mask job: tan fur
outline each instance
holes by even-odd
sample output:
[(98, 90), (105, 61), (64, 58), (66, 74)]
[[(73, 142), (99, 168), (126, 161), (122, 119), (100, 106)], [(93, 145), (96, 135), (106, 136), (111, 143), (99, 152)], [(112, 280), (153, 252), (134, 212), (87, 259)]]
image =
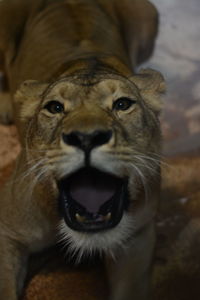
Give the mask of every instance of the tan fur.
[[(159, 170), (160, 134), (158, 115), (161, 105), (159, 96), (163, 91), (163, 77), (154, 70), (142, 70), (138, 75), (132, 75), (131, 61), (133, 66), (147, 58), (151, 53), (157, 29), (157, 14), (155, 8), (146, 0), (126, 0), (122, 2), (118, 0), (72, 0), (50, 1), (5, 0), (0, 3), (0, 46), (4, 59), (4, 66), (13, 100), (14, 116), (19, 132), (22, 149), (17, 161), (15, 171), (1, 194), (0, 211), (0, 300), (15, 300), (22, 289), (26, 268), (26, 260), (31, 253), (39, 251), (55, 243), (59, 235), (70, 243), (69, 250), (77, 252), (80, 258), (84, 252), (92, 253), (97, 250), (105, 253), (111, 287), (110, 300), (140, 300), (149, 299), (149, 285), (150, 269), (155, 239), (154, 222), (159, 194), (160, 174)], [(93, 234), (82, 233), (72, 230), (59, 218), (57, 201), (58, 193), (56, 181), (84, 166), (84, 152), (63, 142), (62, 134), (77, 131), (89, 134), (95, 130), (112, 130), (112, 137), (109, 142), (91, 151), (90, 160), (92, 166), (115, 175), (129, 178), (130, 207), (116, 227), (107, 231)], [(125, 111), (113, 111), (112, 105), (119, 97), (129, 97), (137, 102)], [(50, 100), (57, 100), (65, 106), (65, 112), (58, 114), (52, 114), (44, 107)]]

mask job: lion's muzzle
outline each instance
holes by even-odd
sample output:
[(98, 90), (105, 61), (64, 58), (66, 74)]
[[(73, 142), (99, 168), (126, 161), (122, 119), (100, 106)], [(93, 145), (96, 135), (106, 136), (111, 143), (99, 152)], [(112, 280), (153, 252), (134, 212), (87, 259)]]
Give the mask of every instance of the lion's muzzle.
[[(74, 230), (92, 232), (109, 229), (117, 225), (121, 220), (124, 210), (127, 206), (128, 199), (127, 194), (127, 180), (107, 172), (101, 171), (93, 166), (94, 162), (91, 164), (91, 157), (93, 152), (96, 148), (107, 147), (104, 149), (110, 149), (114, 136), (114, 132), (108, 124), (108, 117), (101, 113), (98, 119), (89, 113), (81, 117), (81, 123), (80, 120), (73, 127), (71, 122), (71, 131), (67, 125), (62, 134), (62, 141), (65, 148), (69, 146), (79, 151), (81, 150), (84, 154), (84, 164), (77, 170), (60, 179), (58, 185), (60, 193), (60, 200), (59, 200), (62, 216), (69, 227)], [(82, 129), (80, 124), (82, 124)]]

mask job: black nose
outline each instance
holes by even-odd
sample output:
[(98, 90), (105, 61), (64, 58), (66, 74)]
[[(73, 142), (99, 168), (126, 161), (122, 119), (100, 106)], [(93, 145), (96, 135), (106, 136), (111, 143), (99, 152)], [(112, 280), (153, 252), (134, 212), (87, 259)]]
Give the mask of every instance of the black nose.
[(66, 144), (77, 147), (81, 149), (86, 152), (88, 152), (92, 150), (94, 148), (102, 145), (108, 143), (112, 136), (112, 132), (111, 130), (105, 131), (101, 130), (97, 130), (87, 134), (78, 131), (74, 131), (68, 134), (63, 134), (63, 139)]

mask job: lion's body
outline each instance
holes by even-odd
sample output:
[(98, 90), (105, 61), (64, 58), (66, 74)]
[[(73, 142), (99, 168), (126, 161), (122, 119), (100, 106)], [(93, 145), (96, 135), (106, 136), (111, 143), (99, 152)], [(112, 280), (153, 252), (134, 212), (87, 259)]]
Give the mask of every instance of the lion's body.
[[(157, 14), (155, 8), (145, 0), (124, 1), (112, 0), (60, 0), (56, 1), (30, 0), (5, 0), (0, 3), (0, 49), (14, 108), (14, 116), (20, 135), (22, 150), (12, 177), (2, 193), (0, 201), (0, 300), (15, 300), (23, 285), (25, 273), (25, 262), (30, 254), (53, 244), (60, 233), (71, 242), (71, 250), (79, 251), (81, 257), (84, 251), (89, 253), (97, 250), (105, 252), (110, 275), (112, 300), (138, 300), (149, 299), (149, 275), (155, 239), (154, 222), (159, 194), (160, 173), (159, 169), (160, 133), (157, 115), (160, 109), (159, 94), (162, 90), (162, 76), (150, 70), (131, 77), (133, 66), (147, 58), (151, 53), (157, 29)], [(130, 202), (128, 210), (124, 210), (118, 225), (110, 229), (91, 233), (83, 233), (67, 227), (58, 209), (59, 186), (60, 181), (74, 173), (80, 181), (84, 181), (78, 170), (85, 166), (98, 170), (97, 178), (107, 175), (112, 183), (109, 189), (123, 178), (123, 187), (126, 177)], [(121, 105), (127, 105), (124, 110), (117, 106), (117, 99), (122, 99)], [(5, 101), (0, 106), (0, 115), (6, 106)], [(76, 218), (81, 224), (85, 222), (77, 213)], [(118, 263), (112, 262), (112, 255), (117, 257)], [(88, 149), (88, 143), (92, 144), (92, 148)], [(112, 218), (109, 212), (105, 217)]]
[[(49, 80), (63, 70), (65, 65), (78, 58), (95, 57), (116, 58), (111, 67), (116, 68), (116, 59), (118, 59), (118, 65), (121, 61), (120, 72), (131, 72), (131, 58), (127, 55), (130, 50), (134, 65), (140, 60), (145, 59), (151, 52), (157, 30), (157, 16), (154, 7), (146, 1), (135, 1), (134, 5), (129, 0), (122, 4), (118, 1), (112, 1), (100, 0), (96, 1), (88, 0), (75, 0), (45, 1), (41, 0), (31, 1), (20, 0), (16, 1), (8, 0), (1, 3), (1, 24), (0, 33), (4, 38), (0, 43), (1, 47), (6, 54), (5, 59), (5, 66), (9, 79), (9, 83), (12, 90), (16, 90), (20, 83), (30, 78), (38, 80)], [(131, 42), (129, 46), (124, 43), (124, 38)], [(128, 29), (131, 32), (124, 33), (128, 25), (133, 27)], [(124, 20), (124, 15), (120, 16), (121, 13), (126, 14), (127, 20)], [(10, 35), (13, 35), (13, 39), (9, 40)], [(14, 18), (15, 23), (11, 22)]]
[[(28, 34), (22, 35), (23, 40), (20, 44), (20, 50), (15, 60), (13, 67), (9, 68), (11, 73), (10, 78), (12, 88), (16, 89), (17, 86), (28, 78), (46, 81), (51, 80), (53, 76), (59, 75), (59, 68), (76, 59), (94, 56), (116, 56), (123, 60), (127, 59), (125, 53), (126, 50), (123, 44), (119, 31), (116, 26), (117, 21), (115, 16), (109, 18), (106, 16), (107, 11), (105, 5), (101, 7), (99, 3), (90, 0), (84, 1), (58, 1), (46, 7), (39, 13), (36, 11), (28, 20), (26, 27)], [(87, 16), (87, 23), (84, 17)], [(18, 75), (13, 77), (13, 73)], [(34, 67), (37, 63), (37, 68)]]

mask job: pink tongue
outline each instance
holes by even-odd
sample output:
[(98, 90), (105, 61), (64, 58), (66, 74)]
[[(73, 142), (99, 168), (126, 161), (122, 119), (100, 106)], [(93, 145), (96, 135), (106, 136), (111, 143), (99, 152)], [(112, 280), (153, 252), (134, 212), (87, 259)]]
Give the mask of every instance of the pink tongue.
[(117, 187), (117, 179), (110, 175), (94, 170), (82, 170), (72, 176), (69, 187), (69, 192), (73, 199), (84, 207), (85, 207), (88, 212), (93, 213), (97, 213), (102, 205), (106, 202), (111, 199), (111, 197), (115, 194)]

